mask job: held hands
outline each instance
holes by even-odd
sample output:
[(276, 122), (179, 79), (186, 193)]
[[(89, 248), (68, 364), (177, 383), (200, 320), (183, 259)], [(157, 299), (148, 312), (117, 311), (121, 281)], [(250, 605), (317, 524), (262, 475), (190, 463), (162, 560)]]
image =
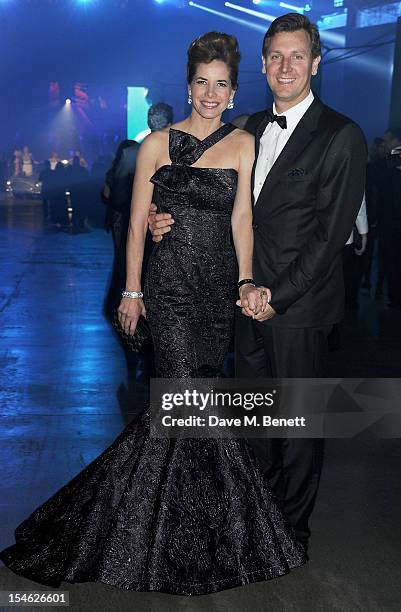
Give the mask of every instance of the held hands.
[(167, 233), (171, 231), (171, 225), (174, 224), (174, 220), (169, 213), (157, 213), (157, 207), (153, 202), (150, 206), (148, 220), (149, 229), (151, 233), (154, 242), (160, 242), (163, 238), (163, 234)]
[(239, 291), (240, 293), (240, 299), (235, 303), (242, 308), (242, 314), (251, 317), (255, 320), (260, 321), (264, 321), (272, 318), (276, 313), (274, 309), (269, 304), (272, 296), (270, 289), (260, 286), (259, 288), (249, 284), (242, 286)]
[(118, 308), (118, 315), (119, 321), (126, 334), (133, 336), (135, 332), (138, 320), (141, 315), (146, 316), (146, 310), (142, 299), (136, 297), (135, 299), (123, 297)]

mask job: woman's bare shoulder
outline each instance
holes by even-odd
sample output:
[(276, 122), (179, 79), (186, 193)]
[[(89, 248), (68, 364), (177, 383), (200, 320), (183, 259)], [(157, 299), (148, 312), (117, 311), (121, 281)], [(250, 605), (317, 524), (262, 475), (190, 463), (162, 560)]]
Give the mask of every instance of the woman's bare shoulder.
[(140, 149), (140, 153), (143, 155), (153, 155), (161, 151), (165, 148), (168, 141), (168, 130), (161, 130), (155, 131), (147, 135), (141, 144)]
[(188, 131), (187, 126), (187, 119), (184, 119), (184, 120), (177, 122), (171, 125), (170, 128), (165, 128), (169, 131), (169, 129), (179, 130), (184, 131)]
[(253, 135), (246, 131), (239, 128), (237, 128), (233, 133), (234, 138), (236, 138), (239, 145), (247, 147), (254, 146), (255, 139)]

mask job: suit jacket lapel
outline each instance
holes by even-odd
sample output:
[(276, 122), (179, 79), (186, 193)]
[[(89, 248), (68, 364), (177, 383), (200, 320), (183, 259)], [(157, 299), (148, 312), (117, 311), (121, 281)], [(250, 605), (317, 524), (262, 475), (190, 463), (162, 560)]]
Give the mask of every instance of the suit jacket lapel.
[[(308, 146), (313, 137), (313, 133), (316, 129), (323, 105), (315, 95), (315, 99), (302, 118), (299, 122), (285, 146), (276, 160), (266, 178), (255, 204), (257, 207), (263, 200), (264, 196), (270, 187), (282, 177), (283, 171), (291, 165), (302, 151)], [(258, 137), (256, 135), (255, 146), (259, 152), (260, 138), (267, 124), (267, 118), (265, 125)], [(253, 171), (253, 175), (252, 190), (254, 185), (254, 173), (256, 162)], [(263, 121), (257, 129), (262, 128)]]

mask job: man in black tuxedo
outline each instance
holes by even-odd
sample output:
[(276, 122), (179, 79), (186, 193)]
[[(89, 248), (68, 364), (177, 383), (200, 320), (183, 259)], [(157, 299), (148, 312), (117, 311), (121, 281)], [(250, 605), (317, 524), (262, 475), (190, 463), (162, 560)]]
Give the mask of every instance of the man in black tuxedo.
[[(320, 60), (320, 40), (317, 28), (303, 15), (287, 14), (273, 21), (263, 41), (263, 70), (274, 96), (274, 108), (251, 115), (244, 128), (255, 134), (256, 159), (252, 175), (252, 187), (254, 199), (254, 281), (240, 287), (241, 304), (247, 307), (247, 296), (256, 289), (253, 285), (269, 287), (272, 293), (270, 305), (262, 312), (251, 317), (238, 309), (235, 339), (236, 376), (243, 378), (263, 377), (298, 378), (323, 376), (328, 336), (333, 325), (343, 318), (344, 288), (342, 266), (342, 250), (350, 235), (363, 198), (367, 155), (365, 139), (360, 128), (348, 118), (327, 107), (310, 90), (311, 75), (316, 74)], [(278, 439), (248, 440), (253, 445), (268, 478), (279, 498), (299, 540), (307, 547), (310, 532), (308, 522), (315, 500), (322, 466), (323, 439)], [(169, 229), (170, 220), (162, 213), (149, 222), (159, 236)]]
[[(319, 30), (300, 14), (289, 14), (278, 18), (271, 25), (263, 41), (263, 69), (274, 97), (274, 109), (257, 113), (249, 118), (245, 128), (255, 134), (256, 158), (252, 179), (254, 199), (254, 277), (256, 285), (270, 287), (273, 296), (267, 310), (251, 318), (239, 313), (236, 325), (236, 377), (254, 377), (305, 378), (323, 376), (328, 336), (333, 325), (342, 319), (344, 306), (342, 250), (351, 232), (363, 197), (367, 156), (365, 140), (360, 128), (348, 118), (325, 106), (310, 90), (311, 77), (317, 73), (320, 56)], [(316, 497), (323, 459), (323, 439), (281, 439), (250, 440), (278, 497), (283, 501), (284, 508), (299, 540), (307, 546), (310, 533), (308, 522)]]

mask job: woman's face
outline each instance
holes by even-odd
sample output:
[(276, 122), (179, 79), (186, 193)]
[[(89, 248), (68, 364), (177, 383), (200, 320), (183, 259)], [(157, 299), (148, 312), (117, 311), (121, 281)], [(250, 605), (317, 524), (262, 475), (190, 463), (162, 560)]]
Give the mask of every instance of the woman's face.
[(208, 64), (202, 63), (198, 65), (196, 72), (188, 90), (192, 97), (192, 106), (203, 118), (212, 119), (221, 115), (234, 95), (235, 91), (232, 87), (229, 72), (229, 68), (225, 62), (218, 60), (214, 60)]

